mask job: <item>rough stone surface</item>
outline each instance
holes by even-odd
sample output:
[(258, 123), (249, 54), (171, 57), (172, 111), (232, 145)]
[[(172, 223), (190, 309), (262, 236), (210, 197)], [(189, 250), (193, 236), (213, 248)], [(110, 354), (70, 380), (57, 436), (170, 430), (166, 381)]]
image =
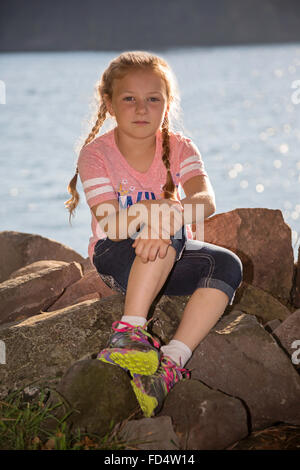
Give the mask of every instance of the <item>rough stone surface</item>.
[(168, 416), (158, 416), (160, 417), (148, 418), (144, 418), (137, 420), (132, 420), (125, 423), (121, 430), (119, 435), (127, 444), (126, 449), (128, 450), (132, 449), (143, 450), (178, 450), (180, 447), (178, 437), (175, 433), (172, 424), (172, 419)]
[(298, 258), (297, 262), (294, 267), (294, 282), (292, 292), (292, 302), (294, 307), (296, 308), (300, 308), (300, 247), (299, 245), (298, 252)]
[(221, 319), (196, 349), (186, 367), (192, 370), (192, 378), (200, 380), (208, 386), (240, 399), (248, 407), (251, 429), (261, 429), (280, 421), (291, 424), (300, 424), (300, 379), (289, 358), (279, 346), (271, 335), (259, 324), (254, 316), (235, 311)]
[(291, 240), (291, 229), (284, 221), (281, 211), (262, 208), (239, 208), (232, 211), (215, 215), (205, 220), (205, 241), (230, 249), (239, 256), (243, 264), (243, 280), (248, 283), (260, 288), (282, 301), (289, 301), (292, 287), (294, 258)]
[(3, 282), (0, 285), (0, 300), (1, 304), (0, 321), (1, 324), (32, 316), (37, 314), (42, 310), (46, 309), (61, 296), (65, 288), (77, 281), (82, 275), (82, 269), (79, 263), (73, 262), (55, 266), (51, 265), (39, 271), (33, 271)]
[(163, 408), (159, 415), (166, 415), (171, 417), (175, 431), (179, 439), (181, 449), (194, 450), (216, 450), (223, 449), (240, 439), (244, 438), (248, 435), (247, 412), (241, 401), (210, 388), (196, 380), (187, 380), (178, 382), (166, 398)]
[(37, 261), (35, 262), (25, 266), (13, 272), (9, 275), (8, 280), (13, 279), (14, 279), (20, 276), (24, 276), (26, 274), (36, 273), (37, 272), (42, 271), (45, 269), (55, 268), (60, 267), (67, 266), (69, 263), (63, 261), (51, 260), (40, 260), (42, 261)]
[(273, 333), (273, 332), (281, 323), (281, 321), (277, 319), (275, 319), (267, 322), (264, 326), (265, 330), (269, 333)]
[(47, 310), (48, 312), (60, 309), (78, 303), (82, 297), (86, 297), (92, 293), (94, 298), (102, 298), (117, 294), (105, 285), (96, 270), (89, 270), (82, 278), (65, 289), (65, 290), (58, 300), (51, 305)]
[(270, 294), (255, 286), (243, 282), (242, 284), (236, 293), (232, 310), (240, 310), (249, 314), (255, 315), (260, 322), (264, 325), (268, 322), (275, 319), (283, 321), (291, 314), (289, 309)]
[(89, 359), (77, 362), (66, 372), (56, 390), (74, 411), (69, 418), (68, 422), (73, 430), (79, 429), (83, 432), (95, 433), (101, 436), (105, 435), (111, 428), (111, 427), (124, 420), (134, 413), (140, 413), (139, 406), (134, 393), (130, 384), (130, 378), (124, 370), (118, 367), (105, 364), (95, 359)]
[(272, 332), (273, 335), (280, 345), (286, 352), (291, 359), (291, 361), (300, 372), (300, 308), (292, 314)]
[(38, 315), (22, 321), (0, 326), (0, 339), (4, 342), (6, 349), (6, 364), (0, 364), (0, 396), (4, 396), (11, 390), (28, 385), (35, 381), (39, 383), (56, 383), (72, 364), (80, 360), (93, 357), (105, 346), (112, 331), (111, 326), (113, 321), (120, 320), (124, 303), (124, 298), (121, 294), (99, 300), (87, 301), (64, 309)]
[(0, 282), (6, 280), (12, 272), (27, 265), (40, 260), (54, 260), (65, 261), (69, 263), (74, 261), (80, 263), (84, 261), (84, 258), (75, 251), (68, 247), (54, 240), (40, 236), (40, 235), (11, 231), (0, 232), (0, 257), (1, 261), (0, 268)]

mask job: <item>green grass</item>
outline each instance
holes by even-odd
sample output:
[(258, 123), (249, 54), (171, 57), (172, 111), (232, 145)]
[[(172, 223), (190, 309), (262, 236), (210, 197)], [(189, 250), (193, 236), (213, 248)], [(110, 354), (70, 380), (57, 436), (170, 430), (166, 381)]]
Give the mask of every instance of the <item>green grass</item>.
[[(93, 434), (83, 433), (78, 430), (71, 432), (68, 426), (67, 419), (74, 410), (69, 410), (64, 414), (65, 404), (61, 401), (53, 405), (46, 403), (50, 391), (41, 390), (35, 398), (29, 401), (24, 399), (24, 390), (19, 390), (9, 394), (4, 400), (0, 401), (0, 450), (102, 450), (121, 450), (126, 448), (127, 444), (118, 438), (118, 433), (113, 428), (113, 423), (111, 423), (111, 429), (103, 438)], [(58, 420), (56, 413), (61, 406), (63, 417)], [(50, 432), (48, 425), (50, 419), (53, 424)]]

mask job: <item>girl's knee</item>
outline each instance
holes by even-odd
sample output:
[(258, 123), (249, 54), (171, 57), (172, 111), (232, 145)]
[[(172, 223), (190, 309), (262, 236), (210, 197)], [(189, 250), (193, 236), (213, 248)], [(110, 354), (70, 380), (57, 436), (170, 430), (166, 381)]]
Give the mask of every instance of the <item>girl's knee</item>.
[(242, 262), (238, 256), (233, 252), (227, 249), (225, 253), (224, 251), (224, 257), (222, 265), (223, 270), (227, 277), (230, 282), (227, 282), (230, 284), (236, 286), (235, 288), (239, 287), (242, 281), (243, 277), (243, 267)]

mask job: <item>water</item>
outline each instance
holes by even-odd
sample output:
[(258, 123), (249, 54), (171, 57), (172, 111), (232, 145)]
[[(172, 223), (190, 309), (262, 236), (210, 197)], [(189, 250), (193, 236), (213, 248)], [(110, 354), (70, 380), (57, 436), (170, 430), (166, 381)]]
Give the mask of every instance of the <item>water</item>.
[[(217, 214), (242, 207), (280, 209), (286, 223), (292, 228), (292, 241), (295, 257), (300, 235), (300, 90), (300, 81), (296, 89), (300, 74), (300, 43), (286, 45), (267, 45), (179, 49), (160, 53), (171, 65), (177, 77), (180, 90), (184, 126), (199, 148), (216, 194)], [(69, 246), (86, 258), (90, 234), (90, 214), (79, 180), (78, 189), (82, 198), (70, 227), (64, 203), (69, 197), (67, 185), (74, 172), (76, 161), (74, 146), (80, 136), (86, 137), (89, 130), (86, 123), (90, 116), (95, 83), (112, 58), (120, 53), (112, 52), (8, 53), (0, 55), (0, 79), (6, 84), (6, 104), (0, 104), (0, 124), (1, 134), (0, 151), (2, 182), (0, 189), (0, 230), (12, 230), (37, 234), (54, 239)], [(108, 123), (103, 127), (103, 133), (113, 125)]]

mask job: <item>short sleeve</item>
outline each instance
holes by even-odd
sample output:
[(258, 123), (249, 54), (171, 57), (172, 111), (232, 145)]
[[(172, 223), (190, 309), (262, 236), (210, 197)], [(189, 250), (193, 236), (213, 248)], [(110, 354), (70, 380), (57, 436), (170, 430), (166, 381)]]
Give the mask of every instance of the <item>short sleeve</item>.
[(204, 165), (201, 155), (196, 145), (188, 138), (183, 139), (183, 145), (180, 150), (179, 160), (180, 168), (180, 173), (179, 180), (182, 185), (191, 178), (195, 176), (203, 175), (208, 176), (206, 171)]
[(118, 199), (117, 195), (114, 189), (106, 168), (104, 164), (103, 157), (91, 147), (87, 146), (81, 150), (78, 160), (77, 165), (80, 177), (87, 202), (90, 208), (107, 200)]

